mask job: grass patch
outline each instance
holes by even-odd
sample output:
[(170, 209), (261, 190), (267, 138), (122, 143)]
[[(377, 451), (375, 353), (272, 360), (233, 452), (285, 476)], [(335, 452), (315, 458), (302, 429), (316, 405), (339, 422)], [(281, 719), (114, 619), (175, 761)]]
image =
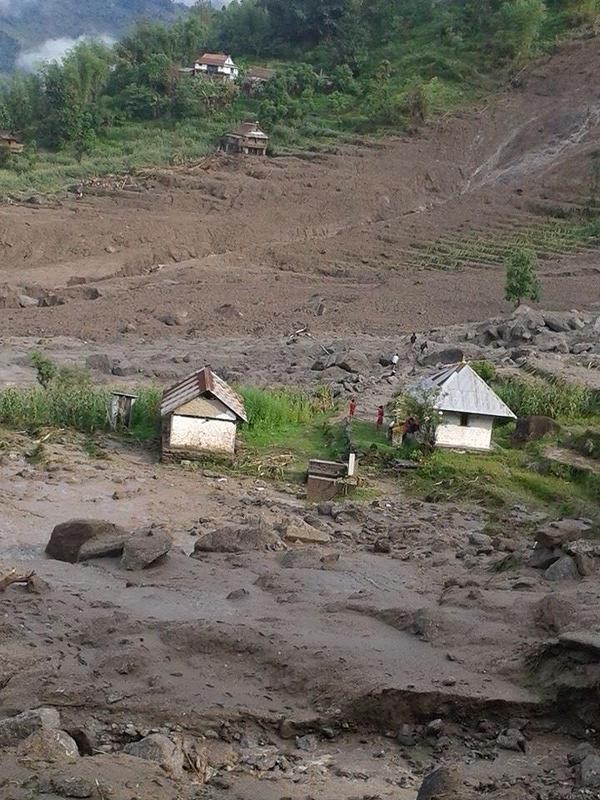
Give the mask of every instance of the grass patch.
[(545, 380), (533, 377), (522, 380), (512, 378), (496, 382), (493, 387), (503, 401), (519, 416), (541, 415), (551, 417), (559, 421), (569, 421), (588, 418), (600, 413), (600, 394), (584, 386), (571, 383), (559, 378)]
[[(109, 430), (108, 411), (111, 394), (111, 389), (86, 385), (66, 385), (60, 382), (50, 384), (47, 388), (37, 387), (26, 389), (8, 388), (0, 392), (0, 423), (9, 427), (34, 432), (42, 428), (70, 428), (86, 434)], [(155, 389), (140, 389), (134, 410), (131, 428), (129, 434), (138, 440), (152, 439), (158, 432), (158, 406), (160, 398), (160, 391)]]

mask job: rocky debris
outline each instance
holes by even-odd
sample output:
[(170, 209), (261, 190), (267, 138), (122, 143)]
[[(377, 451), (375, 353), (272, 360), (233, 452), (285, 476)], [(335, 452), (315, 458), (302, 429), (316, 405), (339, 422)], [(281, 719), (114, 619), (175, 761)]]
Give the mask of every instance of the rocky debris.
[(0, 720), (0, 747), (15, 745), (21, 740), (25, 739), (35, 732), (41, 729), (60, 729), (60, 716), (58, 711), (53, 708), (41, 707), (36, 709), (25, 711), (18, 715)]
[(559, 596), (554, 594), (549, 594), (539, 600), (534, 607), (534, 619), (537, 626), (544, 631), (551, 634), (555, 634), (567, 627), (572, 623), (575, 617), (575, 608), (570, 602)]
[(463, 780), (461, 771), (459, 767), (455, 765), (441, 767), (435, 770), (425, 777), (419, 790), (417, 796), (417, 800), (456, 800), (465, 797)]
[(324, 544), (330, 542), (331, 538), (327, 532), (316, 528), (302, 520), (296, 520), (288, 522), (282, 526), (282, 534), (284, 539), (291, 542), (314, 543)]
[(600, 563), (600, 543), (584, 537), (589, 536), (592, 528), (591, 521), (584, 519), (565, 519), (549, 522), (536, 532), (536, 544), (528, 563), (531, 567), (545, 570), (544, 576), (549, 580), (559, 580), (568, 579), (574, 575), (584, 577), (595, 572)]
[(178, 776), (182, 773), (184, 760), (183, 752), (180, 746), (167, 736), (160, 734), (151, 734), (138, 741), (129, 744), (124, 747), (124, 752), (132, 756), (159, 764), (164, 771), (173, 776)]
[(560, 429), (560, 425), (550, 417), (537, 415), (529, 416), (517, 418), (513, 441), (516, 443), (522, 443), (535, 440), (542, 438), (551, 433), (557, 433)]
[(234, 601), (244, 599), (249, 596), (250, 592), (246, 589), (242, 587), (242, 588), (235, 590), (231, 591), (226, 597), (226, 599)]
[(575, 561), (569, 555), (564, 555), (548, 567), (544, 572), (544, 578), (549, 581), (553, 581), (574, 580), (580, 577)]
[(286, 548), (281, 538), (273, 528), (261, 518), (241, 524), (230, 524), (203, 535), (195, 542), (193, 557), (200, 557), (202, 553), (212, 552), (231, 553), (239, 553), (252, 550), (280, 550)]
[(600, 541), (594, 540), (576, 540), (563, 545), (562, 550), (573, 558), (580, 574), (584, 577), (591, 575), (599, 569), (600, 565)]
[(477, 532), (471, 532), (468, 538), (470, 546), (471, 544), (475, 549), (477, 554), (491, 554), (494, 550), (494, 546), (491, 537), (485, 534)]
[(585, 757), (578, 766), (576, 778), (578, 785), (585, 788), (600, 789), (600, 756), (594, 754), (590, 754)]
[(104, 520), (86, 519), (73, 519), (55, 526), (53, 530), (45, 551), (48, 556), (57, 560), (73, 563), (88, 559), (120, 555), (129, 536), (126, 531), (116, 524)]
[(19, 758), (32, 761), (44, 761), (51, 762), (55, 761), (74, 760), (80, 756), (77, 744), (73, 738), (66, 731), (50, 728), (41, 728), (30, 735), (18, 745), (17, 754)]
[(135, 532), (130, 539), (126, 540), (124, 546), (120, 563), (121, 567), (127, 570), (142, 570), (154, 564), (169, 552), (173, 543), (171, 537), (162, 529), (155, 527), (150, 527)]
[(348, 374), (357, 375), (368, 373), (370, 368), (369, 360), (364, 352), (350, 348), (337, 353), (333, 351), (326, 353), (320, 352), (313, 363), (311, 369), (314, 371), (328, 371), (327, 377), (332, 377), (328, 372), (336, 369), (340, 371), (339, 375), (335, 375), (341, 380), (349, 378)]

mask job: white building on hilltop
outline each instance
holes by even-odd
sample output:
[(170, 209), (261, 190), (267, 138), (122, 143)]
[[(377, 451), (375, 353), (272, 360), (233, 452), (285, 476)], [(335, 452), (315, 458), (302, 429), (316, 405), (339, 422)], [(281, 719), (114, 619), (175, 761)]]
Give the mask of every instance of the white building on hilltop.
[(222, 53), (205, 53), (197, 59), (194, 65), (193, 72), (197, 75), (203, 75), (212, 79), (235, 81), (239, 75), (239, 69), (232, 59), (230, 55)]
[(434, 409), (440, 413), (440, 419), (436, 431), (436, 445), (441, 447), (476, 450), (490, 450), (494, 419), (517, 419), (511, 410), (473, 369), (469, 364), (462, 362), (445, 368), (419, 382), (410, 392), (415, 396), (432, 396)]

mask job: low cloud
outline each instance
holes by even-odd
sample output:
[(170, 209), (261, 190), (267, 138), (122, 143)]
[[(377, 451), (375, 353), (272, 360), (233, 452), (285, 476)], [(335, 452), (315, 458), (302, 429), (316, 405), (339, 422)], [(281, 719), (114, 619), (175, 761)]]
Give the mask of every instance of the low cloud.
[[(35, 49), (31, 49), (23, 52), (18, 56), (16, 64), (17, 68), (27, 71), (33, 71), (45, 62), (58, 61), (62, 61), (69, 51), (73, 49), (79, 43), (90, 40), (90, 36), (81, 36), (77, 38), (71, 38), (65, 37), (53, 39), (49, 39)], [(108, 45), (115, 44), (115, 39), (106, 35), (92, 38), (102, 41)], [(0, 3), (6, 1), (0, 0)]]

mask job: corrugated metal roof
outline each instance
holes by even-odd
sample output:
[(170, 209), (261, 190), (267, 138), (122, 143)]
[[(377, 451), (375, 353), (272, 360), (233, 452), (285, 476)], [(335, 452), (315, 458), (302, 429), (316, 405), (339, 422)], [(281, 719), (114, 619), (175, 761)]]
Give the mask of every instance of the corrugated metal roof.
[(434, 404), (434, 408), (441, 411), (452, 411), (504, 418), (517, 418), (513, 412), (472, 368), (469, 364), (463, 362), (446, 368), (422, 380), (411, 390), (412, 394), (432, 392), (437, 392)]
[(246, 415), (243, 399), (223, 380), (208, 367), (204, 367), (188, 376), (164, 392), (160, 409), (161, 416), (167, 416), (173, 412), (182, 405), (203, 395), (209, 394), (217, 399), (233, 412), (241, 421), (248, 422)]
[(244, 137), (248, 137), (259, 138), (267, 140), (269, 138), (259, 126), (258, 122), (244, 121), (239, 124), (239, 126), (229, 135)]

